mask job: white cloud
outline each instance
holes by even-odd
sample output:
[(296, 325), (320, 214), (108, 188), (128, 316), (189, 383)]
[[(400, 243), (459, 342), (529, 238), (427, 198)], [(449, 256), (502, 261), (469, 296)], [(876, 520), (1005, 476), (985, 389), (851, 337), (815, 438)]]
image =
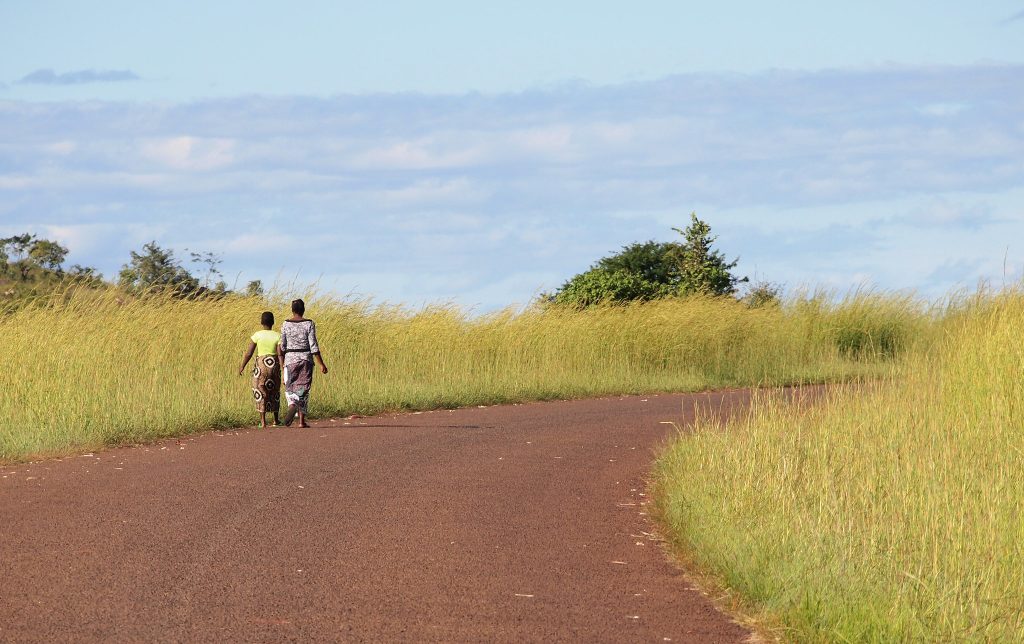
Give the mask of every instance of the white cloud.
[(33, 187), (38, 186), (39, 182), (35, 177), (15, 174), (8, 175), (0, 175), (0, 190), (15, 191), (22, 190)]
[(954, 103), (932, 103), (919, 107), (918, 111), (923, 114), (938, 117), (944, 117), (957, 115), (970, 107), (970, 104), (965, 102), (956, 102)]
[(961, 201), (954, 201), (947, 198), (931, 198), (925, 203), (915, 208), (905, 217), (895, 220), (915, 226), (928, 226), (945, 228), (970, 229), (976, 230), (993, 223), (992, 207), (988, 204), (982, 202), (968, 203)]
[(76, 142), (67, 140), (62, 141), (57, 141), (43, 146), (43, 150), (48, 153), (60, 156), (68, 156), (77, 150), (78, 146)]
[(464, 131), (440, 132), (427, 137), (388, 142), (383, 145), (371, 143), (371, 147), (358, 153), (345, 164), (355, 169), (380, 170), (402, 170), (425, 171), (454, 169), (469, 167), (487, 161), (475, 140), (468, 140)]
[(443, 179), (421, 179), (394, 189), (381, 191), (372, 198), (379, 206), (393, 208), (413, 206), (426, 207), (441, 205), (463, 205), (483, 202), (488, 196), (487, 192), (474, 184), (466, 177), (447, 180)]
[(106, 70), (84, 69), (61, 73), (57, 73), (50, 69), (39, 69), (21, 78), (18, 82), (24, 84), (61, 85), (72, 85), (92, 83), (137, 81), (141, 78), (134, 72), (130, 70)]
[(177, 170), (202, 171), (220, 169), (233, 164), (235, 141), (224, 138), (205, 138), (190, 136), (178, 136), (143, 140), (139, 145), (140, 152), (143, 157)]
[[(361, 275), (363, 289), (409, 294), (415, 289), (477, 298), (492, 285), (504, 301), (529, 299), (524, 282), (534, 276), (568, 276), (631, 241), (671, 235), (668, 225), (683, 225), (691, 209), (706, 217), (745, 260), (781, 273), (769, 279), (797, 282), (820, 275), (838, 282), (872, 272), (866, 262), (898, 264), (887, 240), (912, 228), (929, 228), (936, 236), (913, 260), (920, 270), (873, 271), (894, 284), (904, 275), (927, 276), (944, 260), (935, 249), (954, 246), (959, 232), (974, 234), (971, 253), (991, 253), (984, 239), (1003, 221), (1002, 235), (1019, 231), (1024, 198), (1015, 191), (1024, 175), (1024, 66), (980, 66), (959, 68), (886, 67), (867, 70), (679, 77), (607, 87), (582, 86), (495, 96), (246, 97), (182, 104), (0, 102), (0, 216), (5, 226), (53, 226), (92, 261), (117, 268), (129, 246), (117, 233), (124, 224), (160, 224), (162, 244), (224, 251), (239, 270), (271, 282), (273, 272), (302, 265), (312, 274)], [(278, 246), (283, 266), (267, 266), (248, 254)], [(94, 238), (72, 227), (95, 225)], [(271, 243), (253, 230), (274, 230)], [(367, 270), (384, 261), (389, 270)]]

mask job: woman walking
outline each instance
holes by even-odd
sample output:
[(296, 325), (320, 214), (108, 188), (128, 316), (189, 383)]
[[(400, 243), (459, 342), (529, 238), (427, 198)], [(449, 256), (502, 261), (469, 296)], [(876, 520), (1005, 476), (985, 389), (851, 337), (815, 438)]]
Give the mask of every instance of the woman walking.
[(302, 299), (296, 299), (291, 304), (292, 316), (282, 324), (281, 337), (278, 351), (284, 365), (284, 375), (288, 408), (285, 418), (285, 425), (290, 425), (297, 413), (300, 427), (308, 427), (306, 416), (308, 409), (308, 400), (313, 378), (314, 360), (318, 363), (323, 374), (327, 374), (328, 370), (321, 356), (316, 336), (316, 331), (314, 321), (304, 318), (305, 307)]
[(267, 427), (266, 416), (268, 411), (273, 413), (275, 426), (279, 424), (279, 416), (281, 373), (279, 353), (280, 334), (273, 330), (275, 320), (272, 312), (266, 311), (261, 314), (262, 329), (251, 336), (251, 342), (239, 370), (239, 375), (242, 375), (249, 361), (255, 352), (256, 358), (252, 374), (252, 388), (256, 409), (260, 416), (260, 427)]

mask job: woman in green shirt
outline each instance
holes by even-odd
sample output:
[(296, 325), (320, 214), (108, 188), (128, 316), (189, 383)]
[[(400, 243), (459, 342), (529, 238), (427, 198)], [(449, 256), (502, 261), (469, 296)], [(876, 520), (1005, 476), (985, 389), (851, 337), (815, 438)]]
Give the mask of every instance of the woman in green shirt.
[(260, 427), (266, 427), (266, 412), (273, 412), (275, 426), (279, 424), (281, 368), (278, 356), (278, 347), (281, 337), (279, 333), (273, 330), (274, 314), (268, 311), (262, 314), (261, 319), (262, 330), (258, 331), (251, 336), (251, 341), (239, 370), (239, 375), (242, 375), (250, 359), (256, 354), (255, 366), (252, 372), (252, 388), (256, 409), (260, 414)]

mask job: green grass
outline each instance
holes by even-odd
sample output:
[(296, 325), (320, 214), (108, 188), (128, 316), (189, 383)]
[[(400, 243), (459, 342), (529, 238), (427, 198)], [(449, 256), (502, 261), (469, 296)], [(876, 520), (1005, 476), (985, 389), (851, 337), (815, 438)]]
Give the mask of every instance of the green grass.
[(699, 567), (742, 598), (749, 613), (788, 640), (853, 642), (946, 641), (1024, 641), (1024, 400), (1024, 349), (1019, 334), (1024, 325), (1024, 294), (1009, 292), (977, 298), (949, 309), (938, 327), (942, 335), (912, 348), (903, 361), (893, 362), (887, 384), (835, 390), (817, 404), (788, 404), (780, 394), (761, 393), (748, 417), (725, 428), (713, 418), (701, 418), (692, 434), (682, 434), (661, 456), (653, 472), (660, 513), (673, 540)]
[[(801, 298), (783, 306), (751, 309), (731, 300), (697, 298), (582, 310), (547, 308), (472, 317), (454, 307), (429, 307), (418, 311), (322, 298), (309, 301), (308, 314), (317, 321), (319, 337), (331, 374), (315, 378), (311, 412), (316, 417), (626, 393), (697, 390), (718, 387), (834, 381), (880, 374), (890, 354), (919, 336), (931, 323), (913, 302), (899, 298), (856, 293), (838, 304), (823, 296)], [(236, 375), (241, 355), (265, 307), (284, 317), (285, 303), (235, 297), (195, 301), (158, 297), (130, 298), (111, 290), (90, 291), (82, 289), (20, 305), (0, 318), (0, 335), (12, 351), (2, 376), (4, 395), (0, 397), (0, 460), (13, 461), (193, 432), (212, 427), (251, 424), (256, 418), (250, 398), (249, 378)]]

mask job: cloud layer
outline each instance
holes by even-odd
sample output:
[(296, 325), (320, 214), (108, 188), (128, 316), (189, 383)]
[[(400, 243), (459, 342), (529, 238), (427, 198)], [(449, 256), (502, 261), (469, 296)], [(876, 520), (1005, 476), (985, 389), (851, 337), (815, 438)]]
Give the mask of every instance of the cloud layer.
[(119, 82), (140, 80), (140, 76), (129, 70), (96, 70), (90, 69), (67, 72), (58, 74), (53, 69), (39, 69), (21, 78), (18, 82), (24, 84), (53, 85), (72, 85), (105, 82)]
[[(1024, 213), (1016, 196), (1024, 171), (1024, 67), (1020, 66), (982, 66), (966, 68), (883, 68), (851, 71), (672, 77), (656, 81), (601, 87), (573, 84), (517, 94), (445, 96), (409, 94), (333, 97), (249, 97), (184, 104), (0, 102), (0, 229), (50, 226), (80, 246), (81, 260), (111, 273), (133, 247), (153, 237), (173, 246), (224, 251), (228, 268), (271, 281), (279, 271), (325, 276), (343, 290), (357, 290), (405, 300), (448, 298), (489, 306), (528, 299), (537, 288), (552, 288), (600, 256), (633, 240), (668, 237), (691, 209), (710, 221), (728, 254), (741, 253), (746, 265), (781, 272), (766, 277), (789, 282), (812, 281), (823, 272), (810, 260), (824, 256), (837, 284), (867, 275), (889, 286), (911, 286), (867, 260), (884, 263), (891, 236), (909, 228), (986, 253), (986, 237), (1020, 229)], [(917, 256), (919, 279), (944, 286), (955, 269), (975, 264)]]

